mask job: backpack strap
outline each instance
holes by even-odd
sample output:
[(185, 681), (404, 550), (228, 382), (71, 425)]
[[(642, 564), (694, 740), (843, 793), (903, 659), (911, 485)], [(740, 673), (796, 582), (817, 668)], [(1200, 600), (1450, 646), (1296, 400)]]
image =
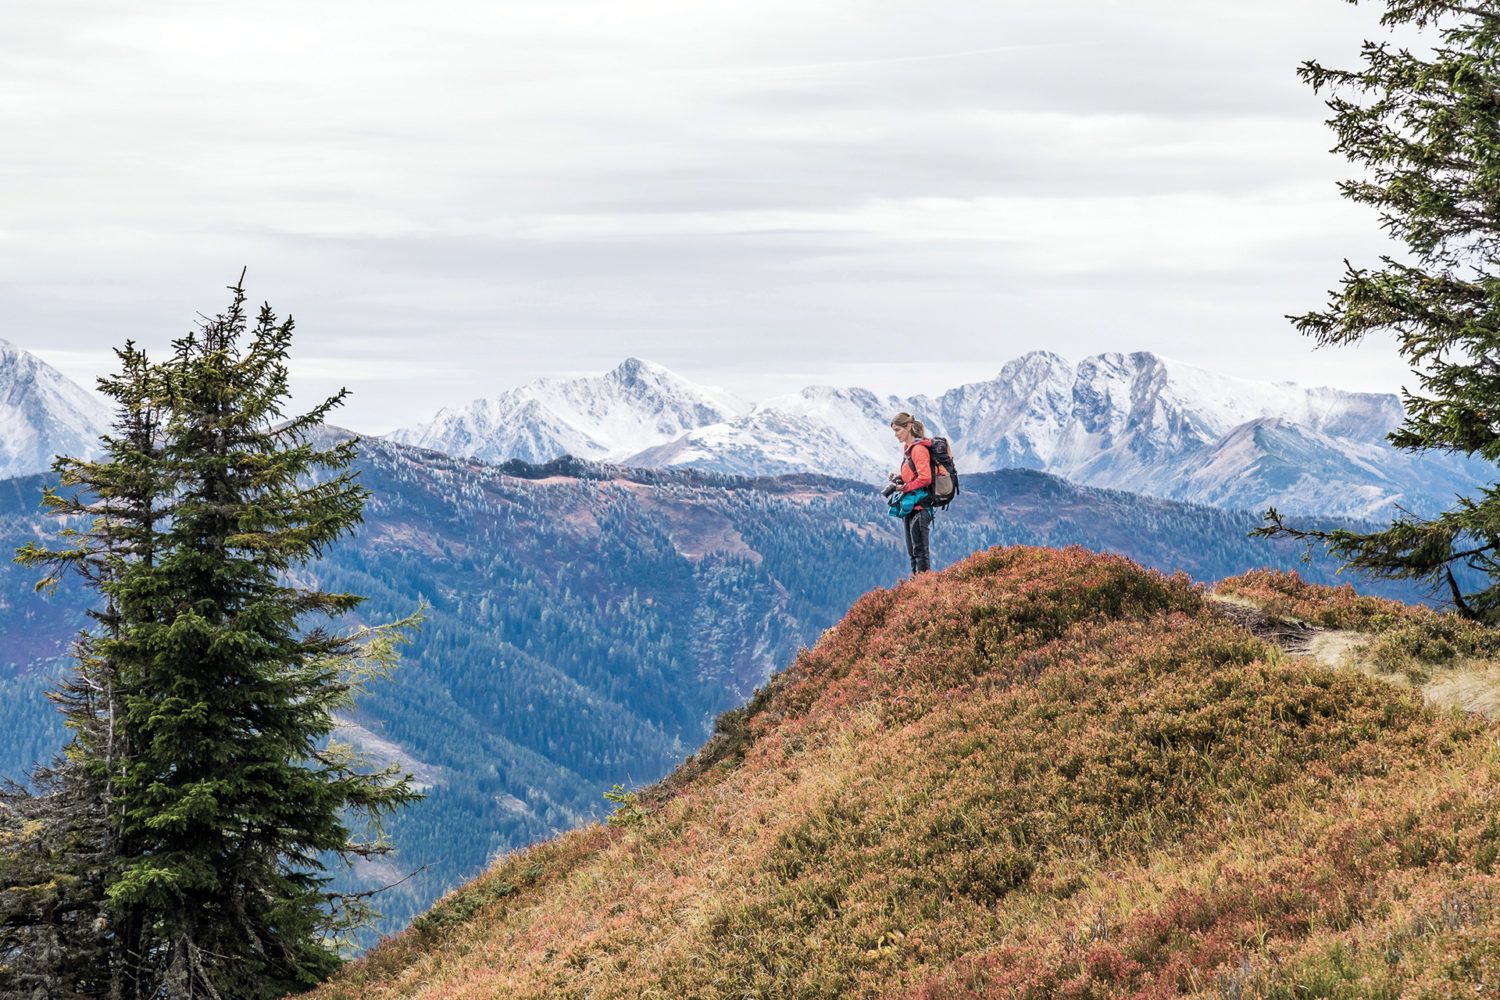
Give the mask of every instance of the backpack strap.
[(925, 443), (925, 439), (913, 443), (912, 449), (905, 450), (902, 463), (910, 465), (914, 476), (916, 475), (916, 469), (915, 464), (911, 457), (912, 451), (916, 446), (920, 445), (927, 449), (929, 457), (929, 464), (930, 472), (935, 478), (935, 463), (933, 453), (930, 444)]

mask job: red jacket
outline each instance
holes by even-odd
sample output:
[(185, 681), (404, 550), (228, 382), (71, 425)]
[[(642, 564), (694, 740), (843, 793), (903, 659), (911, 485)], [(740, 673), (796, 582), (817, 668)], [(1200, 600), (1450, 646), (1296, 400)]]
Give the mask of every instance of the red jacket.
[[(933, 479), (931, 463), (931, 438), (925, 438), (909, 442), (905, 447), (904, 459), (901, 466), (902, 493), (910, 493), (920, 489), (931, 490)], [(921, 509), (923, 505), (919, 504), (913, 509)]]

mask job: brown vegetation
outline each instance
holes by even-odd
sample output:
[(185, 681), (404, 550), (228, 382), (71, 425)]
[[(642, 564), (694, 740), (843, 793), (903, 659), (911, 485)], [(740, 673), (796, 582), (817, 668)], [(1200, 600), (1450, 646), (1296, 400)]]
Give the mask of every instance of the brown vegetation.
[[(1216, 997), (1446, 997), (1500, 990), (1496, 729), (1482, 717), (1434, 710), (1409, 691), (1363, 674), (1289, 656), (1218, 613), (1190, 583), (1085, 551), (1012, 547), (979, 554), (948, 570), (870, 594), (744, 708), (722, 718), (714, 741), (667, 782), (622, 805), (612, 824), (590, 826), (510, 856), (321, 989), (319, 999), (534, 997), (856, 997), (991, 998)], [(1420, 610), (1253, 573), (1220, 588), (1319, 627), (1365, 628), (1403, 655), (1438, 656), (1442, 642), (1473, 652), (1491, 642)]]

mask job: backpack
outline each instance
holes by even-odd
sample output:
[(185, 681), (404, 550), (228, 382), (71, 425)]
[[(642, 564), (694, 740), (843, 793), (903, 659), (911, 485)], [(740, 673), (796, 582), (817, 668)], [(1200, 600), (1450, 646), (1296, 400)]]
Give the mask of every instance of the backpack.
[[(948, 441), (945, 437), (934, 437), (925, 442), (928, 449), (933, 479), (928, 503), (934, 508), (946, 508), (960, 492), (958, 474)], [(907, 460), (911, 461), (908, 453)]]

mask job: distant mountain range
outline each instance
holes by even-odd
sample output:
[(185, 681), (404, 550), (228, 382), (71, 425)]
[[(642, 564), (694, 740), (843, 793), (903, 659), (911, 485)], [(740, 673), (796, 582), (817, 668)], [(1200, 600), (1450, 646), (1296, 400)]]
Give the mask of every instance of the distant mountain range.
[[(641, 468), (684, 468), (751, 476), (812, 473), (879, 483), (899, 458), (887, 422), (898, 411), (911, 411), (952, 442), (962, 472), (1028, 467), (1089, 485), (1235, 509), (1371, 518), (1388, 518), (1398, 507), (1429, 515), (1450, 505), (1454, 495), (1495, 480), (1495, 466), (1446, 454), (1414, 454), (1391, 449), (1384, 437), (1400, 423), (1404, 409), (1398, 396), (1244, 380), (1202, 370), (1145, 352), (1100, 354), (1073, 364), (1055, 354), (1038, 350), (1011, 361), (991, 380), (966, 384), (936, 396), (882, 396), (864, 389), (816, 386), (755, 404), (683, 378), (657, 364), (632, 358), (596, 378), (542, 379), (437, 415), (431, 422), (391, 433), (388, 440), (493, 463), (514, 459), (539, 463), (565, 455)], [(0, 477), (43, 471), (56, 453), (90, 455), (111, 414), (102, 402), (30, 354), (0, 340)]]
[(463, 457), (541, 461), (565, 454), (637, 467), (683, 467), (756, 476), (809, 471), (878, 483), (897, 461), (888, 419), (903, 409), (923, 418), (930, 430), (950, 437), (962, 471), (1035, 468), (1085, 484), (1231, 508), (1386, 518), (1398, 507), (1429, 514), (1450, 505), (1453, 495), (1493, 479), (1494, 466), (1443, 454), (1414, 455), (1389, 448), (1384, 438), (1403, 418), (1399, 396), (1235, 379), (1142, 352), (1100, 354), (1073, 364), (1055, 354), (1039, 350), (1007, 363), (993, 380), (962, 385), (938, 396), (881, 396), (864, 389), (817, 386), (755, 404), (681, 378), (659, 365), (633, 358), (603, 376), (565, 380), (545, 379), (439, 414), (427, 424), (397, 431), (389, 438)]
[(491, 462), (513, 459), (538, 462), (566, 455), (589, 460), (616, 461), (698, 429), (740, 419), (754, 407), (721, 390), (696, 385), (658, 365), (631, 358), (600, 378), (541, 379), (489, 399), (477, 400), (460, 410), (441, 412), (431, 423), (392, 433), (390, 440)]

